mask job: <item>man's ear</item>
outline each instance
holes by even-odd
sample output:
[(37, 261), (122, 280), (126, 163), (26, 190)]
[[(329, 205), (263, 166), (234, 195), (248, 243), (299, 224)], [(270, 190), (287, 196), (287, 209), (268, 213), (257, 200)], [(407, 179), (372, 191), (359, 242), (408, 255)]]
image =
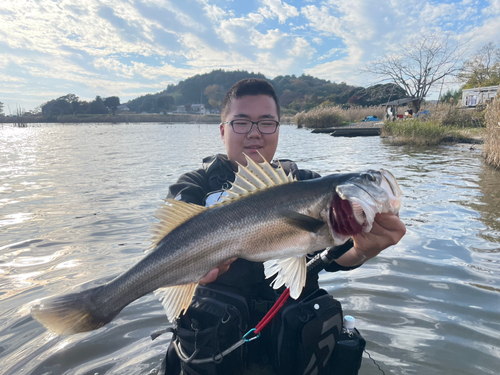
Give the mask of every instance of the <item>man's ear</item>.
[(220, 125), (220, 129), (221, 137), (224, 143), (225, 143), (225, 129), (224, 124), (221, 123)]

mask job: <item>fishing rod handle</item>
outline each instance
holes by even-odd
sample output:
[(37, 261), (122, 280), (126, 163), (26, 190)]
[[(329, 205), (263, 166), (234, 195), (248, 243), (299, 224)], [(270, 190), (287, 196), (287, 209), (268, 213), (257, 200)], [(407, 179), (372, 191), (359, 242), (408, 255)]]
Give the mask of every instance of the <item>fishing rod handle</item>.
[(312, 259), (307, 262), (307, 274), (317, 274), (331, 264), (334, 260), (339, 258), (353, 247), (353, 242), (350, 238), (347, 242), (342, 245), (334, 247), (327, 248), (323, 251), (315, 255)]

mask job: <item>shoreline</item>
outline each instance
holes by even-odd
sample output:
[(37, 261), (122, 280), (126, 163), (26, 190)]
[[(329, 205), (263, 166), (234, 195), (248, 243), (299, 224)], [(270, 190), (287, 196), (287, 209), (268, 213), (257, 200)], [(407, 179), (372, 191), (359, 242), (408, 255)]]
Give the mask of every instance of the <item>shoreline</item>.
[(74, 123), (149, 123), (153, 122), (170, 123), (220, 123), (220, 115), (208, 115), (174, 114), (170, 115), (148, 114), (119, 114), (115, 115), (86, 115), (80, 116), (76, 115), (54, 116), (5, 117), (0, 117), (0, 123), (9, 124), (20, 124), (47, 123), (76, 124)]
[[(14, 126), (22, 127), (29, 124), (46, 124), (50, 123), (63, 124), (76, 124), (80, 123), (84, 124), (93, 123), (97, 124), (101, 123), (120, 124), (157, 123), (174, 124), (172, 123), (197, 124), (220, 124), (220, 115), (173, 115), (139, 114), (119, 114), (114, 116), (110, 115), (65, 116), (51, 117), (35, 116), (16, 118), (18, 117), (0, 117), (0, 124), (10, 124)], [(333, 133), (337, 130), (346, 130), (350, 129), (355, 130), (361, 128), (369, 128), (381, 131), (383, 126), (383, 122), (354, 122), (345, 125), (327, 128), (315, 128), (303, 127), (313, 133)], [(481, 145), (485, 142), (484, 136), (475, 136), (471, 137), (463, 136), (452, 136), (443, 138), (438, 144), (464, 144)], [(393, 135), (381, 135), (380, 138), (392, 138), (393, 143), (399, 145), (409, 145), (413, 142), (395, 140)], [(293, 122), (287, 121), (280, 124), (287, 126), (298, 126)], [(362, 133), (356, 136), (363, 136)]]

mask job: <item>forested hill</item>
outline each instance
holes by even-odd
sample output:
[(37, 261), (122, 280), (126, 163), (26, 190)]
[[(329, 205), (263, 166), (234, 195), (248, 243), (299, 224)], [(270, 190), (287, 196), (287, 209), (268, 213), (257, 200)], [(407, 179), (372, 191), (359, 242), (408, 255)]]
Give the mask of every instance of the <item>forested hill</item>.
[[(277, 93), (281, 106), (291, 112), (307, 110), (319, 105), (377, 105), (406, 96), (402, 88), (393, 84), (377, 85), (366, 88), (349, 85), (345, 83), (337, 83), (302, 74), (299, 78), (294, 75), (278, 76), (270, 80)], [(139, 97), (128, 102), (127, 106), (131, 111), (140, 112), (157, 112), (161, 110), (171, 110), (177, 105), (188, 105), (202, 103), (208, 108), (217, 109), (221, 105), (224, 94), (234, 83), (245, 78), (258, 78), (267, 79), (263, 74), (244, 71), (233, 71), (215, 70), (209, 73), (194, 76), (180, 82), (176, 85), (169, 85), (164, 91)]]

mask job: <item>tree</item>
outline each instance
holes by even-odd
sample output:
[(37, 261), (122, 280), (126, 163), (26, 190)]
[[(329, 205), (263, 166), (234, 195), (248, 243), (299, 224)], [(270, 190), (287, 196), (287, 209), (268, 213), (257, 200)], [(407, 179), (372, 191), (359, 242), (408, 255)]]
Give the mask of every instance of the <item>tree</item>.
[(294, 92), (288, 89), (287, 89), (283, 91), (283, 92), (279, 97), (279, 101), (280, 105), (284, 107), (288, 107), (294, 101), (302, 99), (304, 96), (302, 93), (298, 92)]
[(158, 108), (164, 111), (167, 111), (169, 108), (175, 104), (175, 101), (173, 97), (169, 95), (165, 95), (163, 96), (159, 96), (157, 99), (157, 104)]
[(466, 83), (463, 88), (485, 87), (500, 84), (500, 48), (496, 48), (494, 43), (490, 42), (481, 48), (466, 61), (464, 63), (458, 76), (461, 81)]
[(4, 116), (3, 109), (4, 107), (4, 103), (2, 102), (0, 102), (0, 117), (3, 116)]
[(79, 98), (75, 95), (70, 93), (70, 94), (65, 95), (41, 105), (42, 115), (49, 116), (69, 115), (73, 114), (77, 111), (73, 110), (78, 103)]
[(156, 96), (148, 94), (144, 98), (140, 107), (139, 108), (139, 112), (145, 112), (152, 113), (157, 112), (158, 107), (157, 104), (157, 100)]
[(462, 95), (462, 90), (448, 90), (447, 92), (440, 97), (440, 102), (443, 103), (456, 103), (461, 99)]
[(113, 97), (108, 97), (104, 100), (104, 104), (107, 108), (112, 110), (113, 115), (115, 115), (116, 110), (119, 105), (120, 105), (120, 101), (119, 97), (115, 96), (111, 96)]
[(204, 91), (204, 94), (208, 99), (209, 104), (214, 108), (218, 108), (222, 105), (222, 101), (224, 97), (225, 93), (224, 87), (221, 85), (217, 84), (213, 84), (206, 87)]
[(104, 102), (100, 96), (96, 96), (96, 99), (90, 103), (90, 113), (93, 114), (107, 114), (108, 112), (104, 103)]
[(442, 35), (426, 34), (414, 43), (400, 46), (401, 54), (385, 55), (382, 59), (369, 63), (362, 71), (372, 74), (385, 80), (390, 80), (403, 88), (408, 96), (416, 99), (413, 103), (415, 110), (419, 111), (423, 100), (435, 84), (450, 76), (456, 75), (460, 69), (468, 42), (462, 40), (454, 41), (449, 34)]

